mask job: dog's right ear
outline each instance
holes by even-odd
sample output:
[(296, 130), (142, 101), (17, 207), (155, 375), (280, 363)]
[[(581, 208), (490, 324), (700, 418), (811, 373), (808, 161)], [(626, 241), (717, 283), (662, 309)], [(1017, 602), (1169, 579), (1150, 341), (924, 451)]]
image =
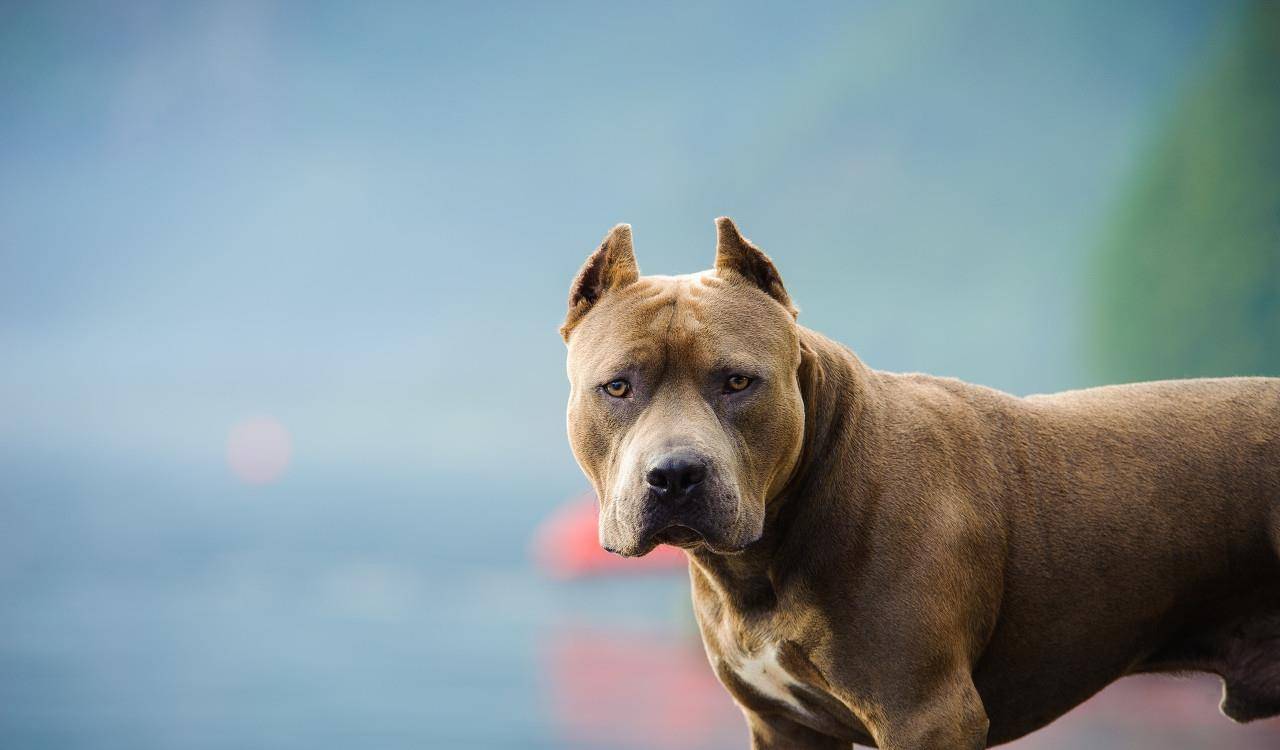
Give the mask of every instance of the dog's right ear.
[(781, 304), (795, 318), (798, 312), (785, 289), (776, 267), (767, 255), (743, 236), (730, 218), (722, 216), (716, 219), (717, 235), (717, 245), (715, 268), (718, 273), (730, 272), (752, 284)]
[(631, 284), (639, 278), (639, 271), (633, 252), (631, 228), (629, 224), (618, 224), (605, 237), (600, 246), (585, 262), (571, 286), (568, 303), (568, 311), (560, 332), (566, 343), (573, 328), (607, 291)]

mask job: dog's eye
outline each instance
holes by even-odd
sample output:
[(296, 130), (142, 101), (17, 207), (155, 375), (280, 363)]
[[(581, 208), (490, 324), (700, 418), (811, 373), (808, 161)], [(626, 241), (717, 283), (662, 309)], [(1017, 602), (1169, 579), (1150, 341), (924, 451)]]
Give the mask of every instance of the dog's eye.
[(751, 378), (740, 374), (736, 374), (728, 377), (725, 383), (725, 388), (726, 392), (740, 392), (747, 388), (752, 382)]
[(630, 385), (626, 380), (620, 379), (616, 379), (605, 384), (603, 388), (608, 395), (617, 398), (625, 398), (630, 392)]

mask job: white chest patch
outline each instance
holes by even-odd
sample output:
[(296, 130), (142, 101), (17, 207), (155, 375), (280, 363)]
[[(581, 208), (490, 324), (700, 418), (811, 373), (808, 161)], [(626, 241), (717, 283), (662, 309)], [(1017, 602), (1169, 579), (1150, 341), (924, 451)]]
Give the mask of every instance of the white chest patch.
[(785, 705), (806, 716), (807, 712), (796, 699), (790, 688), (801, 686), (778, 662), (778, 644), (767, 644), (754, 654), (750, 655), (744, 654), (730, 663), (736, 676), (762, 696)]

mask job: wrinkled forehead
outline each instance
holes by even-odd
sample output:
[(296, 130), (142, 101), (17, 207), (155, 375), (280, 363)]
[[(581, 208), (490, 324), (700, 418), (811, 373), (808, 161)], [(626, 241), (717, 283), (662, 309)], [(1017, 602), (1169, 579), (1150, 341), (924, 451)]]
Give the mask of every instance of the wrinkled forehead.
[(794, 368), (798, 358), (798, 340), (792, 316), (780, 305), (756, 289), (730, 283), (709, 271), (685, 276), (647, 276), (621, 290), (607, 294), (573, 334), (569, 346), (569, 369), (593, 376), (660, 363), (704, 370), (717, 368), (766, 369)]

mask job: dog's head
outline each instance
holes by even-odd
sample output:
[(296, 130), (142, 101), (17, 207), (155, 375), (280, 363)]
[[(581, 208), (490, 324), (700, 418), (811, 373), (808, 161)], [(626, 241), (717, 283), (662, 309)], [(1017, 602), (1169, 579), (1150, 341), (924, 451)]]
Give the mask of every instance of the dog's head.
[(595, 487), (600, 503), (600, 541), (606, 549), (628, 556), (643, 555), (662, 542), (689, 548), (703, 544), (717, 552), (739, 551), (762, 536), (767, 502), (785, 485), (800, 455), (804, 428), (804, 409), (797, 378), (801, 357), (796, 312), (770, 259), (741, 235), (730, 219), (720, 218), (714, 269), (685, 277), (639, 276), (628, 225), (617, 225), (585, 263), (571, 287), (568, 314), (561, 331), (568, 346), (568, 434), (576, 459)]

